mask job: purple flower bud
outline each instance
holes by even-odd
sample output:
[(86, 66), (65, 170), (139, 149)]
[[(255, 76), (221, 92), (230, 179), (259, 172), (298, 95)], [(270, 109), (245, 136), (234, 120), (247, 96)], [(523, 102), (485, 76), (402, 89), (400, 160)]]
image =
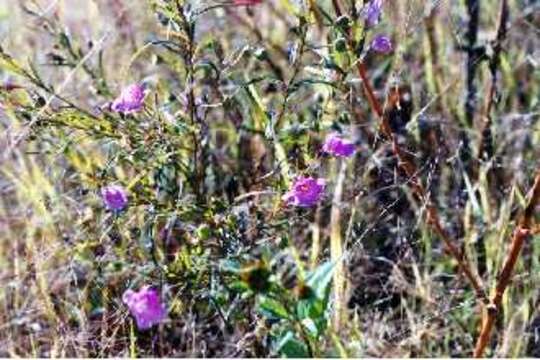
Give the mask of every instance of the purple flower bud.
[(300, 176), (293, 185), (291, 190), (283, 196), (283, 200), (289, 205), (293, 205), (301, 207), (310, 207), (315, 205), (319, 201), (323, 194), (326, 185), (325, 180), (321, 178), (317, 179), (309, 177), (305, 178)]
[(145, 95), (145, 89), (143, 85), (139, 84), (133, 84), (123, 89), (119, 97), (113, 102), (111, 107), (112, 111), (127, 114), (140, 111), (143, 106)]
[(393, 48), (391, 40), (387, 36), (378, 34), (380, 35), (375, 36), (371, 43), (371, 48), (377, 52), (385, 54), (392, 52)]
[(322, 147), (322, 151), (328, 154), (338, 157), (348, 157), (354, 154), (355, 150), (355, 145), (351, 142), (343, 139), (336, 134), (332, 132), (326, 139)]
[(118, 211), (123, 209), (127, 206), (128, 200), (127, 192), (123, 187), (116, 185), (112, 185), (102, 188), (101, 194), (106, 207), (111, 210)]
[(362, 11), (364, 20), (365, 19), (366, 23), (369, 27), (373, 27), (379, 23), (382, 12), (382, 0), (371, 0), (364, 8)]
[(125, 291), (122, 297), (123, 302), (127, 305), (131, 314), (135, 319), (137, 324), (138, 329), (143, 330), (148, 329), (162, 321), (167, 316), (167, 311), (164, 305), (161, 301), (158, 292), (148, 286), (144, 286), (137, 292), (129, 289)]

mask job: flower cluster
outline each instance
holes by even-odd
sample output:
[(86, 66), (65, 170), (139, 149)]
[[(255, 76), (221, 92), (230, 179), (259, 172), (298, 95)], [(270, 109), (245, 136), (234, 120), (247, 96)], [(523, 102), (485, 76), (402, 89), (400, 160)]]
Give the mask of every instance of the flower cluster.
[[(304, 177), (298, 177), (289, 191), (282, 198), (287, 205), (292, 205), (300, 207), (311, 207), (317, 204), (323, 196), (326, 185), (326, 180), (322, 178)], [(332, 156), (343, 158), (352, 156), (356, 152), (355, 145), (351, 142), (342, 138), (338, 135), (332, 132), (326, 139), (321, 150), (325, 153)]]

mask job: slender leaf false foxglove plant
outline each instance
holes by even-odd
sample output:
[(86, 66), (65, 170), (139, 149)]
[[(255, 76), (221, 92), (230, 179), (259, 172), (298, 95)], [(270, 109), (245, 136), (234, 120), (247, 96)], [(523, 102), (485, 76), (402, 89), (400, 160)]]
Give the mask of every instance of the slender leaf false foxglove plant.
[[(110, 81), (103, 62), (110, 50), (94, 43), (78, 44), (57, 21), (22, 5), (26, 13), (37, 18), (56, 42), (46, 59), (50, 64), (69, 71), (63, 86), (52, 85), (33, 63), (24, 67), (0, 48), (0, 68), (22, 80), (20, 85), (10, 82), (0, 88), (0, 115), (21, 120), (22, 133), (10, 146), (9, 158), (26, 137), (45, 157), (61, 138), (61, 153), (73, 175), (43, 189), (44, 196), (25, 200), (36, 214), (51, 216), (27, 233), (23, 248), (27, 257), (40, 253), (43, 241), (30, 238), (56, 232), (46, 227), (49, 222), (68, 235), (81, 239), (73, 251), (74, 284), (46, 287), (50, 264), (41, 259), (30, 266), (48, 318), (66, 326), (73, 323), (108, 346), (115, 357), (125, 346), (132, 357), (160, 354), (170, 341), (167, 354), (307, 357), (364, 356), (380, 346), (370, 344), (371, 332), (383, 331), (380, 341), (408, 351), (399, 355), (429, 354), (419, 345), (403, 340), (401, 317), (398, 336), (388, 330), (404, 308), (429, 348), (448, 346), (448, 336), (441, 341), (429, 332), (443, 325), (415, 319), (411, 306), (425, 303), (443, 312), (472, 293), (461, 289), (472, 288), (482, 315), (478, 330), (472, 330), (472, 321), (457, 319), (461, 329), (471, 330), (463, 342), (470, 347), (470, 334), (477, 338), (473, 356), (481, 357), (496, 342), (489, 343), (524, 247), (538, 230), (535, 219), (540, 199), (540, 172), (536, 177), (502, 263), (490, 296), (483, 283), (490, 276), (474, 267), (476, 262), (468, 257), (468, 239), (490, 232), (492, 203), (503, 207), (503, 195), (494, 199), (482, 182), (506, 184), (497, 153), (508, 151), (493, 135), (511, 120), (496, 118), (496, 110), (536, 100), (506, 95), (498, 102), (499, 85), (514, 74), (504, 54), (509, 13), (507, 0), (501, 0), (500, 17), (495, 41), (479, 48), (479, 1), (466, 1), (469, 16), (465, 121), (472, 132), (474, 127), (475, 75), (481, 71), (476, 57), (489, 60), (489, 83), (477, 163), (470, 158), (469, 135), (459, 129), (463, 142), (454, 156), (442, 153), (452, 147), (436, 129), (440, 124), (424, 118), (431, 101), (413, 117), (412, 88), (425, 86), (415, 67), (411, 72), (419, 84), (394, 86), (386, 72), (392, 67), (398, 77), (407, 70), (394, 67), (404, 45), (398, 38), (408, 31), (388, 22), (390, 9), (401, 5), (387, 0), (347, 1), (343, 0), (315, 1), (226, 0), (220, 1), (148, 0), (159, 22), (142, 40), (135, 38), (126, 77)], [(473, 226), (465, 237), (446, 218), (459, 218), (460, 207), (444, 213), (437, 201), (448, 198), (434, 191), (437, 173), (432, 164), (467, 159), (463, 177), (475, 221), (483, 221), (481, 231)], [(71, 229), (59, 216), (54, 191), (73, 184), (82, 184), (72, 205), (83, 218)], [(426, 55), (420, 58), (440, 82), (446, 72), (437, 52), (435, 18), (430, 16)], [(62, 313), (68, 307), (54, 297), (63, 286), (77, 288), (78, 298), (89, 297), (82, 307), (89, 315), (73, 317)], [(64, 95), (66, 83), (80, 71), (85, 77), (89, 98), (73, 100)], [(42, 316), (29, 313), (30, 327), (25, 318), (5, 323), (17, 335), (41, 331)], [(6, 170), (10, 183), (33, 184), (37, 173), (31, 160), (28, 179)], [(123, 1), (112, 0), (118, 11), (117, 27), (127, 24), (132, 7), (122, 8)], [(432, 234), (441, 241), (452, 262), (440, 261)], [(536, 134), (528, 134), (521, 154), (535, 154), (528, 146), (538, 140)], [(450, 174), (446, 186), (463, 190)], [(444, 109), (444, 116), (462, 116), (452, 108)], [(506, 221), (517, 211), (511, 200)], [(109, 310), (121, 304), (122, 318)], [(93, 275), (79, 279), (79, 267)], [(311, 236), (310, 263), (304, 260)], [(16, 354), (19, 345), (10, 341), (10, 353)], [(425, 148), (430, 158), (420, 167), (423, 152)], [(512, 191), (521, 196), (517, 182), (512, 180)], [(122, 334), (107, 345), (109, 334)], [(465, 286), (454, 280), (461, 276), (468, 280)], [(367, 315), (385, 319), (380, 325)], [(4, 225), (4, 212), (0, 212), (0, 230)], [(395, 356), (383, 350), (376, 355)], [(24, 268), (16, 261), (16, 273)], [(454, 296), (446, 296), (455, 287)]]

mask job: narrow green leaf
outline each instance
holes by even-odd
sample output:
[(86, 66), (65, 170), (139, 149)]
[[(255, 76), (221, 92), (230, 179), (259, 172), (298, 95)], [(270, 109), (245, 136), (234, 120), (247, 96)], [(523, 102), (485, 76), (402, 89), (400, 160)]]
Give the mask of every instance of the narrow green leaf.
[(27, 74), (22, 66), (17, 63), (12, 57), (4, 53), (0, 50), (0, 69), (7, 72), (25, 77), (27, 77)]

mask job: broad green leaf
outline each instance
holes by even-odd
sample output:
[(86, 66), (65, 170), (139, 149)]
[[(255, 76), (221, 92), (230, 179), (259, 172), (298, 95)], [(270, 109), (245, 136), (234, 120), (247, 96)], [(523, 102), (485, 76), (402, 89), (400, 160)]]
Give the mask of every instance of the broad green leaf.
[(269, 318), (287, 319), (289, 318), (289, 314), (285, 307), (277, 301), (273, 299), (266, 296), (259, 296), (259, 309), (261, 313), (265, 316)]
[(286, 357), (291, 358), (307, 358), (309, 355), (305, 344), (295, 338), (293, 332), (289, 331), (278, 341), (276, 351)]
[(297, 316), (301, 319), (309, 318), (314, 319), (323, 318), (325, 310), (323, 300), (315, 298), (310, 298), (312, 299), (302, 300), (298, 301), (296, 309), (297, 311)]
[(327, 289), (332, 279), (335, 263), (331, 262), (327, 262), (320, 265), (314, 270), (309, 274), (306, 280), (306, 284), (311, 288), (319, 299), (324, 299), (326, 295)]

